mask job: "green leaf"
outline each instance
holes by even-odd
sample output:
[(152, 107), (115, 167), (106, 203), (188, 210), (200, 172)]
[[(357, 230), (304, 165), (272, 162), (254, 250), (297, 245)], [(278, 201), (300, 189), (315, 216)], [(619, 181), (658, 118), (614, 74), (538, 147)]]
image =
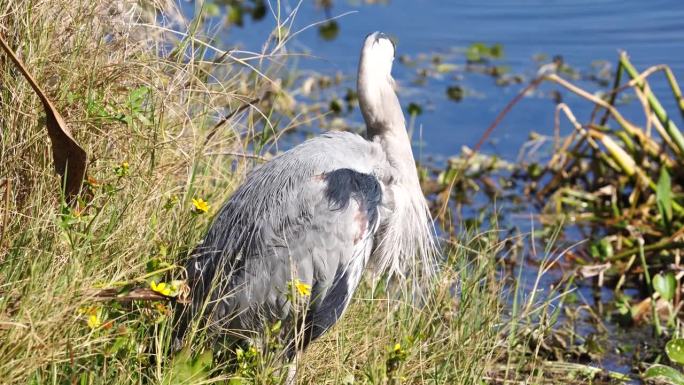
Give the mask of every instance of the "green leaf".
[(670, 360), (679, 364), (684, 364), (684, 339), (678, 338), (680, 339), (673, 339), (668, 342), (665, 349), (668, 356)]
[(656, 188), (656, 195), (657, 205), (664, 223), (662, 224), (666, 227), (669, 228), (672, 218), (672, 202), (671, 179), (666, 169), (662, 168)]
[(228, 12), (227, 15), (227, 19), (230, 24), (233, 24), (242, 27), (244, 23), (243, 18), (243, 9), (239, 6), (229, 6)]
[(679, 385), (684, 385), (684, 375), (678, 371), (670, 367), (662, 365), (653, 365), (648, 368), (644, 374), (644, 379), (649, 379), (660, 378), (672, 384)]
[(206, 16), (215, 17), (220, 15), (220, 9), (218, 5), (214, 3), (207, 3), (205, 4), (204, 4)]
[(213, 360), (213, 353), (211, 350), (207, 349), (194, 360), (192, 367), (195, 374), (206, 374), (211, 367)]
[(131, 91), (128, 96), (129, 107), (134, 111), (138, 111), (141, 109), (144, 102), (149, 92), (149, 88), (146, 86), (141, 86)]
[(195, 358), (192, 358), (191, 350), (187, 347), (176, 354), (172, 361), (170, 370), (165, 377), (161, 384), (168, 385), (193, 384), (203, 382), (208, 377), (211, 367), (213, 359), (213, 354), (211, 350), (207, 350)]
[(446, 91), (447, 96), (450, 100), (458, 102), (462, 100), (464, 96), (464, 91), (462, 87), (457, 85), (453, 85), (455, 86), (449, 86)]
[(662, 298), (670, 302), (674, 297), (676, 289), (676, 279), (673, 272), (669, 272), (664, 275), (662, 274), (658, 274), (653, 277), (652, 284), (654, 290), (660, 294)]
[(342, 111), (342, 106), (343, 108), (341, 101), (338, 99), (333, 99), (330, 103), (329, 107), (332, 112), (336, 114), (340, 114)]
[(590, 244), (589, 250), (592, 257), (596, 258), (602, 261), (604, 261), (608, 258), (612, 257), (614, 254), (614, 250), (611, 242), (607, 238), (603, 238), (599, 240)]
[(527, 168), (528, 176), (534, 180), (535, 180), (542, 176), (544, 169), (537, 163), (531, 163)]
[(419, 104), (411, 102), (408, 106), (407, 109), (409, 115), (421, 115), (423, 111), (422, 107)]
[(489, 53), (492, 58), (498, 59), (502, 58), (504, 54), (503, 51), (503, 47), (500, 43), (496, 43), (489, 48)]
[(467, 60), (473, 62), (478, 62), (483, 60), (485, 56), (488, 56), (489, 52), (489, 48), (483, 43), (478, 42), (472, 44), (467, 48), (466, 55)]
[(318, 34), (323, 40), (330, 41), (334, 40), (338, 36), (339, 32), (339, 25), (335, 20), (331, 20), (327, 22), (320, 25), (318, 29)]

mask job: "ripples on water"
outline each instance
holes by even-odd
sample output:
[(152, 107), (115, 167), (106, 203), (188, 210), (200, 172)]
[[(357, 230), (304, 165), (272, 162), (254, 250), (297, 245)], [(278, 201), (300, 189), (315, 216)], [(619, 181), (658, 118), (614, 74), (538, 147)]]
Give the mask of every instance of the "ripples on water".
[[(551, 1), (547, 0), (512, 1), (508, 0), (480, 1), (394, 0), (386, 4), (358, 5), (359, 1), (336, 1), (331, 11), (332, 16), (355, 11), (339, 20), (340, 32), (334, 41), (325, 41), (318, 36), (315, 27), (301, 34), (290, 46), (291, 51), (311, 52), (316, 58), (299, 60), (299, 69), (354, 75), (360, 43), (366, 34), (375, 30), (381, 30), (397, 37), (399, 54), (414, 56), (418, 54), (447, 52), (455, 47), (466, 47), (474, 42), (501, 43), (506, 55), (502, 62), (514, 71), (533, 75), (536, 68), (531, 58), (537, 54), (562, 55), (567, 63), (576, 68), (588, 68), (594, 60), (605, 60), (615, 63), (619, 49), (627, 50), (640, 70), (655, 64), (668, 63), (680, 78), (684, 77), (684, 4), (679, 0), (634, 1), (600, 0)], [(418, 118), (426, 145), (424, 152), (439, 156), (448, 156), (459, 152), (462, 145), (473, 145), (493, 118), (520, 88), (516, 87), (499, 88), (490, 77), (474, 75), (458, 81), (448, 76), (419, 87), (412, 85), (414, 71), (398, 65), (394, 72), (400, 86), (402, 103), (417, 102), (434, 107)], [(531, 130), (549, 134), (553, 123), (553, 104), (547, 100), (532, 100), (521, 104), (511, 113), (494, 134), (488, 150), (512, 159)], [(243, 28), (233, 28), (224, 36), (227, 45), (239, 43), (246, 48), (258, 51), (274, 25), (267, 16), (265, 21), (254, 23), (248, 20)], [(325, 12), (308, 0), (302, 3), (295, 26), (301, 27), (325, 19)], [(465, 98), (460, 104), (449, 101), (445, 94), (445, 87), (458, 83), (476, 92), (477, 98)], [(590, 105), (569, 97), (567, 101), (580, 118), (589, 113)], [(652, 84), (656, 93), (667, 93), (666, 83), (660, 79)], [(664, 98), (668, 107), (672, 107), (671, 98)]]

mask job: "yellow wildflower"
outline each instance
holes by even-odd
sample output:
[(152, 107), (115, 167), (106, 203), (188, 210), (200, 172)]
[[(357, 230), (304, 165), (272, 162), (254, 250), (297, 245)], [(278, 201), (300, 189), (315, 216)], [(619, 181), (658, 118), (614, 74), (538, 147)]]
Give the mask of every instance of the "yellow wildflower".
[(194, 212), (198, 214), (202, 214), (208, 212), (210, 208), (210, 205), (205, 201), (201, 198), (197, 198), (197, 199), (193, 198), (192, 201), (194, 208)]
[(393, 349), (395, 353), (400, 353), (401, 351), (401, 347), (400, 343), (396, 343), (394, 346), (394, 349)]
[(119, 165), (114, 168), (114, 170), (115, 174), (119, 177), (123, 177), (129, 174), (129, 163), (125, 161)]
[(297, 292), (300, 296), (304, 296), (305, 297), (310, 295), (311, 293), (311, 285), (305, 283), (300, 281), (301, 280), (295, 280), (294, 285)]
[(170, 296), (172, 290), (171, 286), (166, 284), (165, 282), (161, 282), (157, 284), (156, 282), (152, 281), (150, 284), (151, 289), (156, 292), (165, 296)]
[(87, 321), (87, 325), (92, 329), (94, 329), (100, 326), (102, 323), (98, 315), (99, 314), (92, 314), (88, 317)]

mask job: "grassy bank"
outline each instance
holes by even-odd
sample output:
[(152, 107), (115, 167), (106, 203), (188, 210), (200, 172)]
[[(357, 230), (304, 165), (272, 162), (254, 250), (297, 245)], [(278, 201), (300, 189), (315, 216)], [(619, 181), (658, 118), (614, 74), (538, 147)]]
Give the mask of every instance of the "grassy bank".
[[(212, 215), (258, 159), (244, 154), (271, 143), (286, 126), (271, 118), (288, 99), (282, 58), (284, 37), (276, 32), (259, 55), (227, 53), (212, 48), (198, 32), (201, 20), (185, 23), (171, 3), (82, 2), (19, 0), (0, 0), (0, 31), (66, 120), (74, 137), (88, 153), (88, 197), (70, 207), (60, 195), (60, 179), (55, 175), (40, 102), (25, 80), (5, 57), (0, 55), (0, 194), (2, 198), (0, 246), (0, 380), (20, 384), (74, 383), (89, 384), (180, 383), (189, 362), (174, 361), (168, 351), (171, 305), (163, 301), (109, 301), (97, 296), (106, 288), (122, 293), (133, 287), (148, 287), (151, 282), (183, 277), (176, 264), (202, 236)], [(497, 382), (507, 378), (541, 378), (533, 369), (536, 341), (544, 338), (550, 321), (546, 299), (518, 299), (513, 312), (503, 310), (509, 298), (495, 259), (505, 244), (493, 234), (468, 237), (452, 249), (426, 307), (419, 307), (364, 287), (341, 324), (312, 346), (299, 362), (301, 383), (465, 383)], [(233, 379), (233, 383), (278, 383), (282, 378), (279, 366), (258, 353), (248, 353), (237, 375), (208, 362), (198, 373), (209, 382)], [(167, 32), (166, 28), (175, 28), (184, 34)]]

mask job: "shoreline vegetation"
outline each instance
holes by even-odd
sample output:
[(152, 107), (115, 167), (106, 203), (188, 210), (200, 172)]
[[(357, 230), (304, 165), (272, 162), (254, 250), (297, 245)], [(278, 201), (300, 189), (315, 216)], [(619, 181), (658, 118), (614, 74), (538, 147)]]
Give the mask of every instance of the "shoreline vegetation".
[[(301, 103), (296, 96), (304, 90), (323, 89), (338, 80), (322, 77), (296, 85), (287, 44), (296, 34), (292, 14), (275, 12), (275, 28), (259, 52), (219, 49), (203, 31), (203, 14), (216, 11), (197, 4), (196, 19), (186, 21), (174, 1), (158, 0), (136, 2), (0, 0), (0, 34), (46, 95), (41, 99), (8, 55), (0, 54), (0, 382), (10, 384), (276, 384), (284, 382), (281, 346), (268, 343), (236, 353), (236, 364), (228, 368), (200, 340), (175, 355), (169, 352), (172, 302), (185, 299), (180, 262), (204, 234), (212, 217), (250, 169), (271, 157), (286, 134), (319, 121), (328, 128), (342, 125), (333, 113), (354, 105), (353, 91), (326, 105)], [(549, 160), (511, 164), (472, 150), (450, 160), (442, 169), (422, 165), (421, 176), (443, 231), (444, 260), (422, 307), (385, 287), (364, 282), (343, 320), (298, 358), (299, 383), (362, 384), (407, 384), (610, 383), (639, 379), (651, 363), (678, 365), (679, 340), (681, 224), (684, 220), (678, 166), (684, 151), (684, 138), (647, 83), (652, 74), (664, 72), (683, 115), (684, 103), (674, 74), (664, 65), (638, 72), (623, 53), (612, 88), (619, 91), (598, 97), (567, 80), (569, 72), (557, 58), (509, 106), (547, 80), (597, 106), (589, 122), (579, 122), (567, 105), (558, 103), (557, 133), (565, 117), (575, 130), (567, 137), (555, 136)], [(573, 312), (579, 312), (575, 284), (580, 278), (614, 291), (614, 317), (630, 325), (651, 325), (657, 340), (653, 354), (634, 365), (635, 373), (618, 373), (597, 367), (602, 357), (593, 347), (591, 337), (576, 333)], [(494, 203), (520, 193), (508, 184), (491, 181), (502, 176), (522, 187), (523, 195), (540, 207), (541, 230), (524, 235), (499, 228), (497, 211), (483, 211), (457, 228), (453, 225), (470, 193), (486, 191)], [(46, 129), (67, 128), (87, 157), (83, 195), (73, 201), (54, 170), (61, 162)], [(501, 56), (503, 47), (475, 44), (465, 52), (469, 71), (486, 74), (507, 85), (525, 82), (491, 63)], [(570, 218), (600, 227), (602, 236), (583, 246), (563, 248), (563, 227)], [(622, 116), (620, 95), (629, 89), (643, 106), (647, 126), (641, 127)], [(676, 378), (675, 368), (651, 367), (652, 376)], [(566, 272), (548, 285), (546, 274), (562, 265)], [(411, 127), (422, 106), (410, 104), (407, 116)], [(258, 1), (249, 3), (252, 17), (264, 17)], [(432, 60), (437, 72), (455, 70), (451, 64)], [(466, 96), (460, 88), (446, 91), (455, 102)], [(52, 105), (64, 122), (43, 108)], [(602, 317), (586, 306), (601, 327)], [(73, 163), (66, 162), (67, 180)], [(493, 125), (505, 118), (507, 107)]]

